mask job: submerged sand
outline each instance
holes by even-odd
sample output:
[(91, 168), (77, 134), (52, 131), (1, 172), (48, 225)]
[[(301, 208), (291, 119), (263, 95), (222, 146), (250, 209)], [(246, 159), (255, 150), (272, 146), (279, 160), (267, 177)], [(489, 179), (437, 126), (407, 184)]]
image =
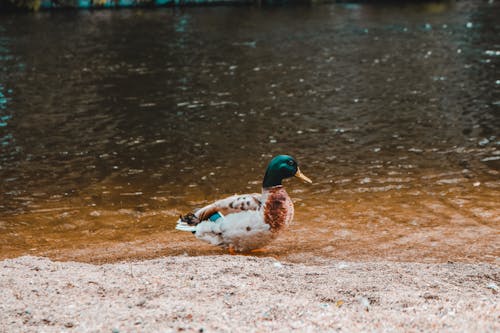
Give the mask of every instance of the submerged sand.
[(313, 265), (280, 262), (273, 258), (222, 255), (197, 257), (179, 256), (143, 261), (98, 265), (73, 262), (55, 262), (45, 258), (27, 256), (1, 261), (0, 288), (0, 332), (171, 332), (176, 331), (199, 332), (283, 332), (364, 331), (389, 332), (399, 331), (500, 332), (500, 268), (496, 265), (455, 263), (433, 264), (386, 262), (350, 262), (329, 260)]

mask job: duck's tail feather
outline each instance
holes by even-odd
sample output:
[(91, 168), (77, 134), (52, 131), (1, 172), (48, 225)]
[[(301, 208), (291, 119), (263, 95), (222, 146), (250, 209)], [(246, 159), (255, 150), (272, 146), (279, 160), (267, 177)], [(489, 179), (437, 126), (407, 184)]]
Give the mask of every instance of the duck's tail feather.
[(175, 229), (177, 230), (189, 232), (195, 233), (196, 231), (196, 225), (190, 225), (180, 220), (177, 223), (177, 224)]
[(191, 213), (188, 214), (184, 216), (183, 217), (182, 214), (177, 222), (176, 229), (178, 230), (190, 232), (196, 232), (196, 227), (199, 222), (200, 222), (196, 215)]

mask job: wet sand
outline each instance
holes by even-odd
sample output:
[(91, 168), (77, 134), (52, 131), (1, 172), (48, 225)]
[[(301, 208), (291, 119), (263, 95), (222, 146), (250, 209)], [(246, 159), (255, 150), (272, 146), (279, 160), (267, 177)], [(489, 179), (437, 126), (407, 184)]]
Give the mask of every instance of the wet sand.
[(158, 331), (217, 332), (244, 331), (248, 332), (331, 331), (366, 331), (389, 332), (393, 331), (496, 332), (500, 330), (500, 305), (499, 300), (500, 270), (497, 265), (481, 263), (472, 264), (447, 262), (439, 264), (391, 262), (353, 262), (325, 259), (313, 265), (282, 262), (270, 257), (233, 256), (222, 255), (218, 256), (177, 256), (141, 261), (132, 261), (100, 265), (71, 262), (57, 262), (45, 258), (26, 256), (2, 261), (0, 275), (0, 332), (58, 332), (63, 331), (86, 332), (147, 332)]
[[(309, 188), (290, 181), (286, 186), (295, 202), (296, 212), (293, 224), (266, 248), (267, 254), (285, 261), (313, 264), (320, 258), (329, 258), (333, 260), (362, 261), (385, 260), (403, 262), (437, 263), (451, 261), (470, 263), (482, 262), (500, 265), (500, 209), (498, 202), (500, 184), (497, 180), (489, 185), (459, 187), (454, 185), (429, 187), (425, 193), (411, 190), (393, 190), (382, 192), (345, 193), (343, 189), (332, 192), (315, 190), (316, 184), (310, 187), (315, 192), (307, 194), (300, 190)], [(198, 240), (189, 233), (174, 230), (179, 215), (208, 204), (229, 194), (202, 199), (198, 196), (187, 198), (183, 204), (141, 209), (132, 207), (117, 209), (112, 207), (86, 206), (77, 198), (67, 199), (62, 206), (58, 204), (41, 206), (38, 210), (16, 215), (7, 215), (0, 217), (0, 260), (26, 255), (47, 257), (56, 260), (95, 263), (110, 263), (119, 261), (140, 260), (187, 254), (191, 256), (221, 255), (228, 253)]]

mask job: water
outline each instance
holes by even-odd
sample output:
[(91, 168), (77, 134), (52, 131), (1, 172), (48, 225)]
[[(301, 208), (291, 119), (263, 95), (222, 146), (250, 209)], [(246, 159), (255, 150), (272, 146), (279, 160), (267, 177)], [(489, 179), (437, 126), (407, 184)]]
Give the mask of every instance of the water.
[(180, 254), (199, 255), (224, 252), (194, 239), (190, 234), (173, 231), (178, 215), (230, 194), (259, 191), (265, 166), (273, 155), (284, 153), (297, 157), (304, 173), (314, 180), (313, 186), (290, 180), (285, 183), (296, 204), (295, 225), (268, 248), (268, 254), (294, 261), (311, 262), (318, 257), (367, 260), (378, 259), (432, 261), (452, 260), (497, 262), (500, 252), (500, 132), (499, 55), (500, 47), (499, 2), (462, 1), (458, 3), (406, 5), (323, 5), (273, 8), (229, 7), (143, 10), (52, 12), (0, 15), (0, 242), (2, 257), (26, 254), (48, 255), (56, 258), (98, 261)]

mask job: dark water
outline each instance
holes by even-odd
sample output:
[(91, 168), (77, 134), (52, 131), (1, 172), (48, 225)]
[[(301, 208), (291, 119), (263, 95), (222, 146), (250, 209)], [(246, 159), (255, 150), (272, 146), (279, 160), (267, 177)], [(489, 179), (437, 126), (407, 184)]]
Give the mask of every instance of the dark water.
[(407, 5), (325, 5), (260, 9), (227, 7), (147, 10), (87, 11), (0, 15), (0, 244), (3, 256), (30, 253), (85, 259), (188, 253), (201, 254), (219, 251), (173, 229), (177, 215), (229, 194), (258, 191), (266, 163), (274, 154), (286, 153), (297, 157), (304, 172), (316, 182), (311, 187), (291, 180), (286, 184), (296, 203), (296, 225), (268, 249), (291, 260), (305, 261), (317, 256), (340, 258), (385, 258), (403, 260), (498, 260), (500, 239), (500, 2), (462, 1), (455, 3)]

